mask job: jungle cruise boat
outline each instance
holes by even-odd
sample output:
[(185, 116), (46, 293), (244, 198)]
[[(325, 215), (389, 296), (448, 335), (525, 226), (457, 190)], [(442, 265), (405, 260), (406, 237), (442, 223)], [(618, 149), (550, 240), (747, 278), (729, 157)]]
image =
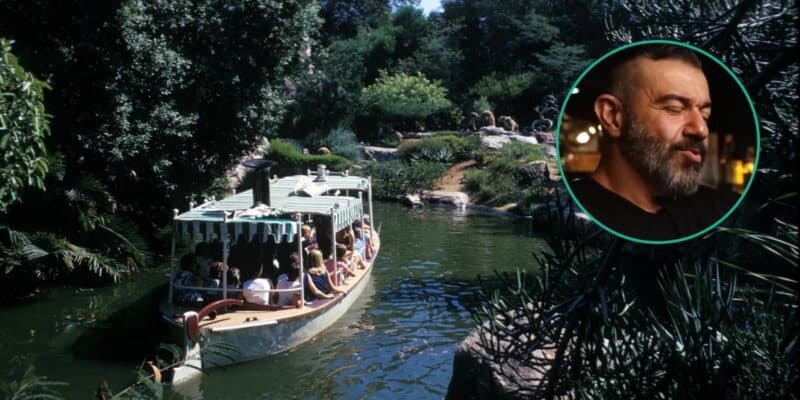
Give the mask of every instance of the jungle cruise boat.
[[(288, 350), (312, 338), (333, 324), (347, 311), (367, 286), (380, 245), (379, 232), (374, 228), (371, 179), (328, 171), (323, 164), (304, 175), (269, 177), (274, 161), (258, 159), (245, 161), (244, 166), (254, 169), (254, 188), (220, 200), (211, 200), (181, 213), (174, 211), (169, 297), (161, 306), (162, 315), (184, 355), (183, 364), (173, 370), (172, 384), (179, 385), (198, 375), (200, 369), (249, 361)], [(353, 275), (346, 278), (336, 272), (333, 283), (341, 291), (330, 298), (307, 299), (307, 284), (301, 278), (290, 288), (276, 289), (275, 279), (288, 268), (294, 268), (293, 274), (303, 278), (308, 271), (309, 245), (318, 248), (337, 266), (336, 239), (351, 231), (353, 224), (360, 228), (361, 244), (367, 243), (371, 251), (357, 268), (352, 268)], [(240, 269), (244, 281), (245, 271), (256, 268), (256, 274), (273, 283), (269, 289), (244, 289), (229, 282), (235, 269)], [(289, 292), (300, 295), (292, 305), (257, 304), (246, 301), (248, 292), (262, 298), (275, 298), (276, 293)], [(316, 229), (316, 238), (310, 239), (301, 234), (305, 224)], [(203, 268), (207, 261), (213, 266), (215, 258), (222, 271), (211, 271)], [(185, 250), (182, 257), (177, 257), (176, 248)], [(187, 281), (184, 276), (197, 276)]]

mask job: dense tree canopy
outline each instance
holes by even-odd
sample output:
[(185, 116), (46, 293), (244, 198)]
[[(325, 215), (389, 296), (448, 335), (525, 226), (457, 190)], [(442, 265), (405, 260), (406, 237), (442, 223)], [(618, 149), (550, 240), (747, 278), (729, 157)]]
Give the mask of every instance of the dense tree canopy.
[(50, 88), (47, 84), (39, 80), (21, 66), (11, 51), (11, 42), (0, 37), (0, 153), (2, 162), (0, 166), (0, 213), (4, 213), (8, 205), (20, 200), (22, 189), (29, 186), (45, 189), (44, 180), (48, 170), (48, 164), (45, 142), (46, 137), (49, 133), (49, 119), (44, 106), (44, 90)]
[[(56, 90), (48, 103), (57, 116), (54, 127), (57, 146), (66, 150), (69, 171), (92, 170), (136, 213), (169, 215), (170, 205), (163, 199), (174, 199), (185, 205), (189, 195), (204, 190), (261, 137), (278, 134), (276, 129), (297, 86), (308, 75), (310, 51), (320, 22), (317, 3), (310, 1), (287, 2), (275, 1), (230, 2), (221, 0), (162, 2), (130, 1), (89, 11), (80, 1), (51, 5), (42, 2), (4, 4), (17, 18), (3, 23), (1, 33), (22, 38), (23, 58), (45, 61), (37, 66), (41, 75), (50, 77)], [(30, 27), (46, 27), (40, 33)]]

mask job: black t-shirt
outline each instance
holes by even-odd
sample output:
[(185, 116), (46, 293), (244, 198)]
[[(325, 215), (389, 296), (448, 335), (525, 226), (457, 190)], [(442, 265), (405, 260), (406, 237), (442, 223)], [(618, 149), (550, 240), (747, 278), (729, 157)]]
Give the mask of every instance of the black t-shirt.
[(699, 232), (719, 220), (734, 204), (736, 197), (733, 193), (720, 191), (701, 185), (693, 195), (659, 199), (659, 203), (662, 207), (657, 213), (651, 213), (643, 210), (626, 199), (602, 186), (590, 177), (570, 181), (570, 187), (581, 205), (598, 221), (617, 232), (639, 239), (650, 240), (668, 240), (680, 238)]

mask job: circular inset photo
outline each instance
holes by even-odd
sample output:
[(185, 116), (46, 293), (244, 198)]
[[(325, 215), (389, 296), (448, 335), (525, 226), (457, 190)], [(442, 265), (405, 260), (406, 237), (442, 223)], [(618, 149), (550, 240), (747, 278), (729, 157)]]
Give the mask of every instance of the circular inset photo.
[(735, 74), (720, 61), (703, 50), (683, 43), (665, 40), (650, 40), (623, 46), (610, 52), (593, 63), (574, 84), (562, 107), (558, 123), (556, 141), (559, 168), (572, 198), (595, 222), (610, 232), (625, 239), (648, 244), (667, 244), (687, 240), (703, 234), (722, 222), (740, 203), (752, 181), (757, 167), (759, 151), (759, 129), (755, 110), (747, 93)]

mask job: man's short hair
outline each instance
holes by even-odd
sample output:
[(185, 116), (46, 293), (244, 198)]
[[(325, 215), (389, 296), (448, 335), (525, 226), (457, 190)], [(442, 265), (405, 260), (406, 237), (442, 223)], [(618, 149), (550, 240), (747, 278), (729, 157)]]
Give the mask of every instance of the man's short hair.
[(631, 61), (638, 58), (646, 58), (657, 61), (660, 60), (675, 60), (680, 61), (702, 70), (702, 63), (700, 57), (692, 50), (682, 46), (667, 44), (646, 44), (627, 48), (614, 54), (603, 62), (605, 65), (601, 74), (606, 76), (604, 80), (607, 84), (604, 91), (607, 93), (611, 93), (619, 96), (627, 90), (626, 85), (630, 83), (630, 79), (626, 65)]

